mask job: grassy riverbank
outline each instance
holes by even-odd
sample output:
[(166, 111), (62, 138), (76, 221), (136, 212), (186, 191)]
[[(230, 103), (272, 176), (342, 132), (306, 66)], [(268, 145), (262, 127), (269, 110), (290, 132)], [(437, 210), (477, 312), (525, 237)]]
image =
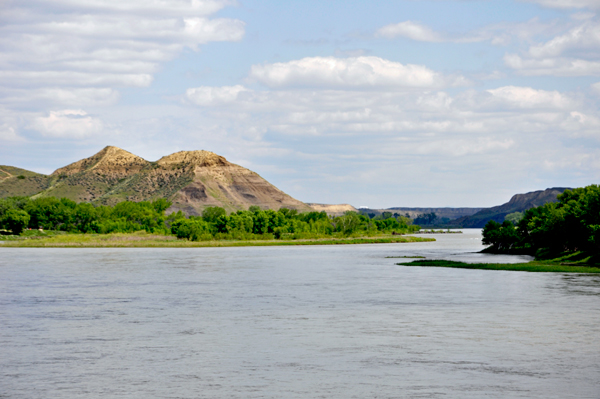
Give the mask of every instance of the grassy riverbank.
[(49, 236), (26, 237), (6, 240), (0, 247), (53, 247), (76, 248), (127, 247), (228, 247), (253, 246), (314, 245), (375, 244), (386, 243), (404, 243), (430, 241), (435, 239), (411, 236), (385, 235), (373, 237), (330, 238), (312, 239), (284, 240), (224, 240), (190, 241), (172, 236), (150, 234), (143, 232), (129, 234), (122, 233), (106, 234), (64, 234)]
[(573, 265), (567, 265), (550, 261), (532, 261), (527, 263), (509, 264), (473, 263), (467, 263), (445, 260), (432, 260), (428, 259), (404, 263), (397, 263), (397, 265), (408, 266), (435, 267), (457, 268), (468, 269), (498, 270), (511, 271), (542, 272), (580, 273), (600, 273), (600, 267), (591, 266)]

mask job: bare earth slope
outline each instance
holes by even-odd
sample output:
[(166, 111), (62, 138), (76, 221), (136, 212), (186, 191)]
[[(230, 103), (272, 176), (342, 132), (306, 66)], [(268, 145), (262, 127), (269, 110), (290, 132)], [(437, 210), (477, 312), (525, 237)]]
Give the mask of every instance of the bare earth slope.
[[(208, 151), (184, 151), (166, 156), (155, 162), (150, 162), (117, 147), (108, 146), (94, 155), (58, 169), (48, 177), (30, 172), (32, 176), (25, 179), (42, 179), (43, 184), (24, 190), (24, 179), (13, 177), (10, 167), (0, 168), (0, 196), (26, 195), (40, 197), (66, 197), (78, 202), (90, 202), (104, 204), (113, 204), (124, 200), (139, 201), (165, 198), (173, 201), (172, 211), (181, 210), (188, 214), (200, 214), (207, 206), (220, 206), (231, 212), (255, 205), (265, 209), (278, 209), (284, 207), (301, 211), (312, 210), (309, 206), (289, 196), (250, 170), (229, 162), (223, 157)], [(16, 194), (17, 190), (24, 194)]]

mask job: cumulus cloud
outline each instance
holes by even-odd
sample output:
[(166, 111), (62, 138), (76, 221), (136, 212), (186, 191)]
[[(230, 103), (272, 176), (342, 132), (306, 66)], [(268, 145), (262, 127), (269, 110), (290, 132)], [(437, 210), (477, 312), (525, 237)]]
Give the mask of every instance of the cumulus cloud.
[(192, 103), (198, 105), (203, 106), (220, 105), (233, 102), (238, 99), (239, 94), (249, 90), (244, 87), (245, 86), (238, 85), (234, 86), (212, 87), (205, 86), (187, 89), (185, 97)]
[(103, 126), (102, 122), (96, 118), (91, 117), (84, 110), (63, 110), (59, 111), (51, 111), (48, 116), (36, 117), (30, 127), (38, 131), (43, 135), (48, 137), (67, 138), (74, 138), (78, 139), (87, 137), (100, 132)]
[(309, 57), (293, 61), (259, 65), (252, 66), (249, 76), (252, 79), (272, 88), (295, 87), (348, 88), (432, 88), (448, 86), (468, 85), (467, 79), (461, 76), (446, 76), (420, 65), (404, 64), (373, 56), (362, 56), (360, 57), (339, 58), (333, 57)]

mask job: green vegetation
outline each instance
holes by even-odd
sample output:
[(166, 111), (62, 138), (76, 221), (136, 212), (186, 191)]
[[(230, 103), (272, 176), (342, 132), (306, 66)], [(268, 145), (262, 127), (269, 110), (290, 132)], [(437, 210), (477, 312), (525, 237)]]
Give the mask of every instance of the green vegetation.
[(71, 234), (56, 232), (36, 232), (30, 235), (27, 239), (23, 239), (23, 235), (28, 234), (27, 230), (20, 236), (8, 236), (0, 238), (4, 241), (3, 247), (56, 247), (79, 248), (112, 247), (223, 247), (246, 246), (270, 246), (293, 245), (337, 245), (360, 244), (403, 243), (429, 241), (435, 241), (432, 239), (410, 236), (349, 237), (314, 239), (285, 240), (281, 239), (227, 240), (194, 241), (178, 239), (172, 235), (163, 235), (151, 234), (144, 231), (140, 231), (133, 233), (89, 234)]
[(445, 260), (418, 260), (413, 262), (403, 263), (397, 263), (397, 265), (408, 266), (437, 267), (472, 269), (497, 270), (512, 271), (541, 272), (581, 273), (600, 273), (600, 267), (586, 266), (577, 266), (552, 262), (548, 261), (544, 262), (540, 261), (534, 261), (526, 263), (508, 264), (472, 263), (474, 264)]
[(535, 255), (537, 260), (548, 259), (567, 261), (571, 264), (600, 264), (600, 187), (596, 185), (591, 185), (587, 187), (564, 191), (558, 198), (558, 202), (546, 204), (526, 211), (516, 225), (509, 220), (505, 220), (502, 224), (492, 221), (487, 223), (483, 231), (483, 244), (491, 246), (483, 251), (495, 253), (526, 254)]
[(348, 238), (356, 238), (358, 242), (378, 242), (405, 242), (407, 239), (388, 237), (418, 231), (419, 227), (411, 225), (402, 217), (373, 220), (352, 211), (338, 217), (330, 217), (324, 212), (313, 212), (303, 213), (283, 208), (277, 211), (252, 207), (246, 211), (238, 211), (228, 215), (223, 208), (215, 207), (206, 208), (201, 216), (186, 217), (181, 211), (166, 216), (165, 211), (172, 205), (169, 201), (162, 199), (138, 202), (124, 201), (113, 206), (78, 203), (65, 198), (44, 197), (31, 199), (27, 197), (11, 197), (0, 200), (0, 229), (10, 230), (14, 236), (22, 233), (22, 238), (38, 239), (30, 234), (33, 230), (48, 243), (67, 244), (76, 238), (61, 236), (48, 237), (44, 231), (60, 231), (78, 235), (76, 240), (100, 242), (102, 238), (91, 239), (92, 235), (144, 232), (158, 236), (197, 242), (220, 241), (238, 241), (253, 242), (258, 240), (269, 241), (312, 240), (321, 245), (324, 240), (345, 241), (342, 243), (354, 243)]
[(27, 227), (30, 220), (30, 217), (28, 213), (22, 210), (18, 209), (9, 209), (0, 216), (0, 226), (8, 230), (12, 231), (12, 233), (17, 235), (22, 233), (23, 230)]
[(512, 212), (514, 213), (507, 214), (505, 218), (505, 220), (507, 220), (511, 222), (516, 225), (523, 217), (523, 212)]

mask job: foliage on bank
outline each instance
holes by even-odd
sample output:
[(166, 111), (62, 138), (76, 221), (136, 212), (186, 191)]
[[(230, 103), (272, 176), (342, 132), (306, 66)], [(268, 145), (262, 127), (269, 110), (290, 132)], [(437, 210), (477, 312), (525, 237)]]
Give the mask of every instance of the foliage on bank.
[(418, 231), (419, 227), (411, 224), (409, 220), (403, 217), (390, 217), (386, 219), (372, 219), (354, 212), (348, 212), (341, 216), (331, 217), (324, 212), (311, 212), (303, 213), (283, 208), (277, 211), (265, 210), (255, 207), (227, 215), (225, 209), (218, 207), (210, 207), (204, 210), (203, 215), (186, 217), (181, 211), (166, 216), (165, 211), (172, 205), (169, 201), (162, 199), (138, 202), (123, 201), (113, 206), (95, 205), (87, 203), (76, 203), (68, 199), (12, 197), (0, 200), (0, 228), (18, 235), (26, 229), (62, 231), (72, 233), (96, 234), (146, 232), (155, 234), (174, 235), (179, 238), (193, 241), (226, 240), (310, 239), (314, 238), (368, 236), (393, 233), (400, 234)]
[(537, 259), (546, 259), (562, 257), (569, 257), (571, 263), (600, 263), (600, 187), (596, 185), (591, 185), (586, 187), (569, 190), (558, 196), (558, 202), (550, 203), (525, 211), (520, 220), (515, 224), (506, 219), (502, 224), (492, 221), (488, 222), (483, 230), (483, 244), (490, 245), (485, 251), (495, 253), (527, 254), (535, 255)]
[(404, 263), (397, 263), (397, 265), (406, 266), (439, 267), (453, 268), (470, 269), (495, 270), (512, 271), (539, 272), (585, 273), (600, 273), (600, 268), (580, 265), (567, 265), (558, 263), (544, 262), (533, 262), (510, 264), (478, 263), (468, 263), (446, 260), (438, 260), (428, 259)]

